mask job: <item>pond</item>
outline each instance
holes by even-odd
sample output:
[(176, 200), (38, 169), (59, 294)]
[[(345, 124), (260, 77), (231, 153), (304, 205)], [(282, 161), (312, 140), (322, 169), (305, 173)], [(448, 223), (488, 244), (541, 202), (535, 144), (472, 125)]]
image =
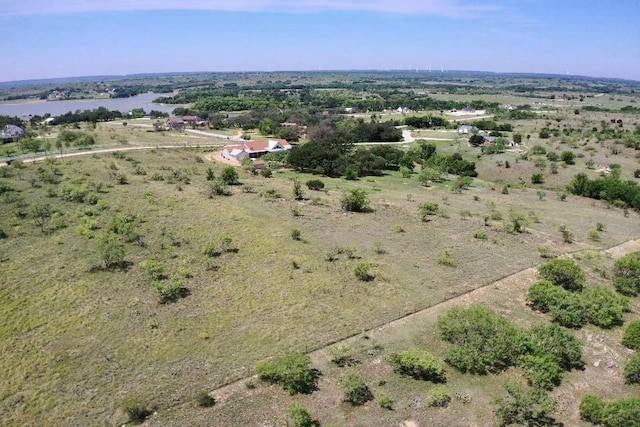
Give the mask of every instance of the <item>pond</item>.
[(170, 113), (179, 105), (170, 105), (158, 104), (151, 102), (156, 98), (171, 94), (160, 94), (150, 92), (127, 98), (120, 98), (77, 100), (47, 101), (32, 101), (13, 103), (0, 103), (0, 115), (23, 117), (31, 115), (38, 115), (43, 116), (47, 113), (56, 116), (71, 112), (96, 109), (100, 107), (104, 107), (110, 110), (120, 111), (124, 114), (136, 108), (142, 108), (147, 113), (154, 110)]

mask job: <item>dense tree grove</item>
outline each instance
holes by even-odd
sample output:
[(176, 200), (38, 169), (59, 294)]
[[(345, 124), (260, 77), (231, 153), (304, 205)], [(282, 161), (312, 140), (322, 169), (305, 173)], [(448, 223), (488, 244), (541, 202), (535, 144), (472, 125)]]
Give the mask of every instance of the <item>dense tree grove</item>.
[(612, 203), (620, 201), (626, 205), (640, 211), (640, 187), (636, 181), (623, 181), (618, 175), (614, 174), (594, 179), (589, 179), (587, 175), (583, 173), (579, 173), (573, 179), (568, 187), (569, 191), (573, 194), (606, 201)]

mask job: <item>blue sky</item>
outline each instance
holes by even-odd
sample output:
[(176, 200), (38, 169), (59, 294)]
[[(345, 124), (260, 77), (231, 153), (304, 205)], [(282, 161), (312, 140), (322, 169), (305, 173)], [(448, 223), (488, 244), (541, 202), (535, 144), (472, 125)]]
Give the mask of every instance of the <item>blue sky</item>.
[(0, 81), (76, 76), (186, 71), (242, 71), (368, 69), (426, 69), (477, 70), (503, 72), (536, 72), (640, 79), (640, 0), (632, 0), (290, 0), (0, 0), (0, 37), (3, 47)]

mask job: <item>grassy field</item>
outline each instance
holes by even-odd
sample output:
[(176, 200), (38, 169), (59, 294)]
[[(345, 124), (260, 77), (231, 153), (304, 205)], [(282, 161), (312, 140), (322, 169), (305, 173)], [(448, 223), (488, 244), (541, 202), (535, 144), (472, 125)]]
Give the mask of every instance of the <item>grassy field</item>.
[[(296, 201), (292, 195), (292, 178), (305, 182), (311, 176), (278, 169), (270, 180), (239, 171), (243, 185), (230, 187), (233, 195), (208, 198), (207, 168), (219, 176), (223, 167), (206, 159), (212, 154), (203, 149), (179, 149), (174, 151), (152, 150), (119, 155), (95, 154), (81, 158), (2, 168), (2, 176), (16, 191), (3, 190), (0, 227), (9, 237), (0, 240), (0, 309), (5, 320), (0, 329), (0, 356), (6, 369), (0, 384), (2, 425), (117, 425), (127, 420), (120, 407), (124, 399), (137, 395), (160, 413), (151, 421), (160, 425), (260, 425), (268, 421), (279, 424), (290, 398), (272, 387), (240, 392), (211, 410), (194, 409), (193, 400), (198, 390), (211, 390), (253, 374), (256, 362), (290, 350), (310, 352), (353, 335), (364, 361), (362, 368), (370, 382), (387, 381), (381, 388), (398, 400), (398, 411), (387, 413), (374, 406), (353, 410), (340, 403), (336, 393), (336, 370), (325, 361), (319, 395), (304, 397), (321, 421), (349, 425), (387, 425), (413, 417), (424, 423), (485, 425), (492, 415), (486, 404), (495, 393), (495, 381), (453, 374), (451, 385), (474, 395), (473, 406), (453, 405), (439, 413), (411, 403), (424, 392), (423, 385), (391, 376), (383, 358), (391, 350), (424, 343), (440, 355), (444, 346), (435, 339), (432, 315), (416, 330), (413, 325), (373, 339), (366, 331), (481, 287), (540, 262), (539, 247), (556, 253), (607, 248), (636, 236), (639, 216), (571, 195), (562, 202), (551, 186), (542, 200), (537, 189), (520, 185), (504, 195), (494, 181), (505, 170), (509, 182), (529, 173), (530, 162), (515, 162), (510, 169), (493, 168), (495, 158), (482, 157), (479, 177), (469, 189), (457, 194), (449, 190), (452, 180), (429, 188), (420, 185), (415, 175), (404, 179), (398, 173), (355, 181), (324, 178), (326, 192), (306, 191), (306, 200)], [(121, 269), (104, 269), (99, 252), (98, 235), (124, 214), (133, 219), (139, 239), (125, 244), (127, 265)], [(144, 265), (149, 259), (161, 263), (167, 276), (181, 281), (191, 294), (175, 303), (160, 304)], [(364, 214), (345, 213), (339, 208), (343, 192), (359, 187), (369, 191), (373, 212)], [(503, 231), (511, 210), (528, 216), (527, 233), (514, 235)], [(438, 203), (443, 213), (426, 224), (418, 217), (418, 204), (425, 201)], [(377, 278), (363, 283), (353, 273), (359, 262), (369, 263)], [(233, 250), (212, 258), (202, 252), (209, 243), (217, 247), (228, 237)], [(74, 202), (68, 194), (84, 187), (97, 204)], [(588, 233), (599, 221), (607, 226), (600, 242), (589, 240)], [(49, 204), (55, 213), (39, 225), (36, 207)], [(565, 223), (575, 235), (575, 243), (564, 243), (558, 228)], [(557, 186), (582, 167), (579, 163), (559, 175)], [(60, 173), (58, 185), (48, 181), (47, 171)], [(455, 268), (437, 262), (445, 255), (454, 260)], [(454, 150), (449, 142), (438, 143), (438, 151)], [(485, 241), (473, 237), (481, 228), (488, 235)], [(300, 229), (301, 241), (291, 238), (293, 229)], [(523, 310), (523, 322), (536, 315)], [(486, 215), (495, 218), (485, 226)], [(468, 146), (465, 156), (475, 155)]]

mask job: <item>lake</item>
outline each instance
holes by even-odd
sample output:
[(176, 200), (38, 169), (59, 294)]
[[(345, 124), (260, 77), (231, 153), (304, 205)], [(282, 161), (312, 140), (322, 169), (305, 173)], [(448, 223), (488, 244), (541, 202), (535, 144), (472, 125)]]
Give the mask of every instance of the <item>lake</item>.
[(47, 113), (56, 116), (71, 112), (96, 109), (100, 107), (104, 107), (110, 110), (116, 110), (125, 113), (137, 108), (143, 108), (148, 114), (151, 110), (155, 110), (170, 113), (179, 105), (172, 105), (156, 104), (151, 101), (162, 96), (172, 95), (170, 94), (160, 94), (151, 92), (127, 98), (96, 99), (84, 100), (39, 101), (33, 101), (14, 103), (0, 103), (0, 115), (13, 116), (21, 117), (31, 115), (38, 115), (43, 116)]

